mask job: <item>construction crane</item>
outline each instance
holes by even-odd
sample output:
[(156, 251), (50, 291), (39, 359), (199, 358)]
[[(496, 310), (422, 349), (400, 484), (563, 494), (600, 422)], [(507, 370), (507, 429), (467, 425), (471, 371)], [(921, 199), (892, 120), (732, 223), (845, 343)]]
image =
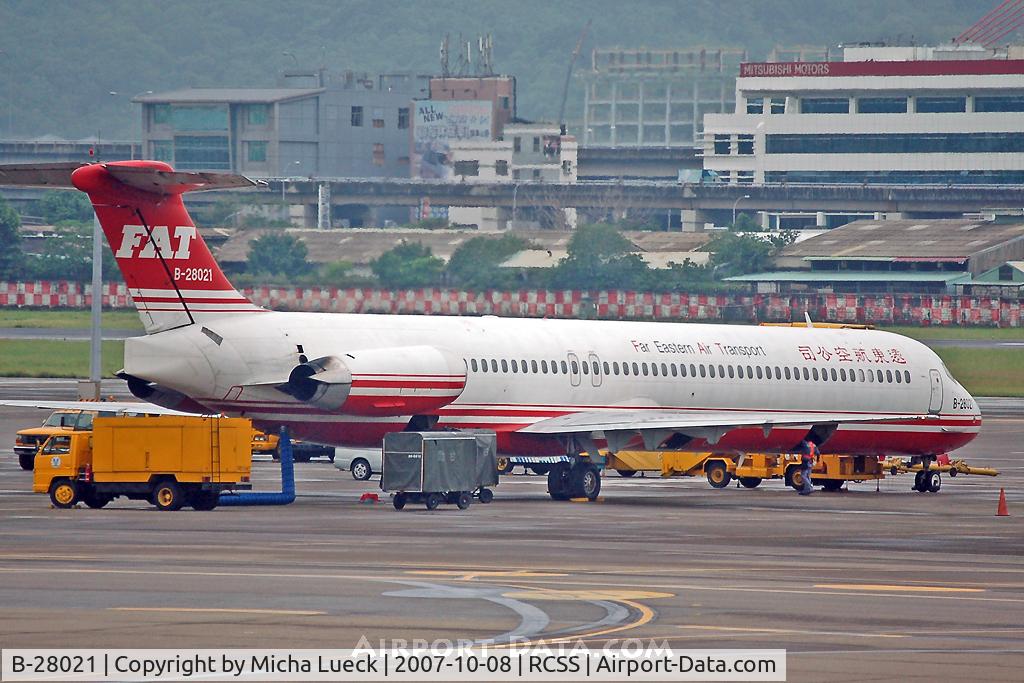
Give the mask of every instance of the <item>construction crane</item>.
[(565, 112), (570, 82), (575, 63), (578, 58), (582, 48), (583, 43), (588, 33), (592, 20), (588, 19), (582, 31), (570, 58), (563, 89), (558, 117), (558, 122), (561, 130), (564, 134), (566, 124), (565, 119)]
[(1005, 0), (1003, 2), (954, 39), (954, 43), (959, 44), (970, 42), (986, 47), (991, 47), (1007, 35), (1024, 24), (1024, 0)]

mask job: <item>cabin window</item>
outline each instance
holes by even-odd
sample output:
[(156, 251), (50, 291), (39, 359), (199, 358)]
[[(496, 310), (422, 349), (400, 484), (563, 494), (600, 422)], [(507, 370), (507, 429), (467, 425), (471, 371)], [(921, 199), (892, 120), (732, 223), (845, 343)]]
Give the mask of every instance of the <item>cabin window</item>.
[(538, 362), (535, 360), (531, 360), (531, 369), (534, 374), (538, 373)]
[(658, 376), (659, 374), (658, 364), (656, 363), (652, 363), (651, 366), (651, 372), (653, 376)]
[(707, 376), (707, 374), (706, 367), (702, 364), (700, 365), (699, 366), (699, 373), (701, 378), (703, 378)]
[(719, 364), (718, 369), (720, 379), (721, 378), (725, 378), (725, 370), (724, 365)]
[(902, 373), (898, 371), (894, 373), (896, 383), (898, 384), (902, 383)]
[(510, 362), (512, 372), (514, 373), (518, 373), (518, 364), (516, 360), (513, 358)]
[(783, 376), (782, 368), (776, 365), (775, 370), (775, 377), (780, 380), (784, 377)]
[(840, 369), (839, 373), (840, 379), (841, 381), (845, 381), (847, 380), (846, 371), (845, 369)]
[(589, 374), (589, 364), (586, 362), (582, 362), (582, 372), (585, 376)]
[(865, 378), (864, 370), (859, 368), (858, 373), (858, 381), (862, 383), (866, 381)]
[(562, 374), (568, 374), (568, 367), (566, 361), (561, 361), (560, 364)]
[(619, 374), (619, 364), (616, 360), (615, 362), (612, 362), (612, 370), (614, 375), (618, 376)]
[(711, 378), (715, 378), (716, 377), (715, 366), (713, 365), (709, 365), (709, 370), (708, 370), (710, 379)]
[(814, 381), (818, 381), (819, 377), (818, 374), (818, 370), (815, 366), (815, 368), (812, 368), (811, 375)]
[(838, 381), (838, 375), (837, 371), (834, 368), (830, 370), (830, 373), (832, 381)]
[(576, 375), (580, 372), (578, 363), (576, 360), (572, 360), (570, 365), (571, 365), (572, 374)]
[(641, 364), (641, 367), (643, 376), (648, 376), (649, 372), (648, 364), (646, 362)]
[(498, 372), (498, 364), (496, 360), (492, 359), (490, 362), (492, 372)]
[(470, 364), (471, 365), (471, 369), (474, 373), (478, 371), (478, 367), (476, 359), (471, 359)]
[(886, 381), (887, 383), (891, 383), (893, 382), (892, 371), (890, 370), (886, 370)]
[[(600, 371), (600, 364), (596, 361), (591, 361), (592, 367), (592, 371), (593, 375), (597, 376), (601, 374)], [(606, 368), (608, 363), (605, 363)]]
[(696, 377), (697, 373), (695, 364), (690, 364), (689, 369), (690, 367), (690, 376), (692, 377)]
[(729, 378), (732, 379), (734, 378), (734, 366), (730, 365), (731, 366), (727, 366), (728, 374)]
[(763, 379), (763, 371), (761, 366), (757, 366), (755, 369), (756, 371), (756, 376), (758, 380)]
[(884, 381), (884, 376), (883, 371), (879, 369), (878, 371), (877, 369), (877, 382), (879, 383), (883, 383)]
[(748, 379), (752, 379), (754, 378), (754, 374), (752, 366), (748, 365), (749, 366), (746, 366), (747, 373), (747, 377)]
[(739, 379), (745, 379), (744, 368), (741, 364), (740, 366), (737, 366), (737, 375)]
[(668, 376), (668, 367), (665, 363), (661, 363), (661, 370), (662, 376)]
[(670, 364), (671, 374), (674, 377), (678, 376), (677, 375), (677, 366), (674, 364)]
[(790, 380), (791, 378), (791, 371), (789, 367), (788, 366), (784, 368), (785, 380)]
[(828, 381), (828, 369), (826, 368), (822, 368), (821, 371), (821, 380), (824, 381)]
[(640, 369), (638, 363), (634, 362), (632, 364), (632, 372), (634, 376), (639, 376), (640, 374)]
[(622, 366), (623, 375), (628, 376), (630, 375), (630, 369), (629, 364), (624, 362)]
[(509, 369), (507, 360), (503, 359), (501, 361), (501, 368), (503, 373), (507, 373)]
[(904, 371), (905, 383), (907, 384), (911, 383), (911, 375), (908, 371)]
[(606, 376), (611, 374), (610, 371), (610, 364), (606, 361), (603, 362), (603, 367), (604, 373)]
[(542, 360), (541, 362), (540, 360), (541, 372), (544, 374), (548, 374), (548, 365), (546, 360)]
[(680, 377), (687, 377), (687, 367), (685, 364), (681, 364), (680, 363), (679, 368)]

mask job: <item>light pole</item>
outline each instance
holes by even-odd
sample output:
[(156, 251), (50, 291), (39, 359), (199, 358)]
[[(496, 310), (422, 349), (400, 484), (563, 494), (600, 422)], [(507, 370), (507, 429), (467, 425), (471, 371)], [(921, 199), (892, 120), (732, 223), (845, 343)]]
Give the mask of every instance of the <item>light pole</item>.
[(737, 213), (737, 209), (739, 202), (745, 199), (749, 199), (750, 195), (746, 194), (741, 197), (737, 198), (733, 205), (732, 210), (732, 227), (734, 228), (736, 223)]
[[(6, 135), (8, 139), (13, 139), (13, 81), (14, 75), (13, 66), (8, 66), (7, 71), (10, 79), (7, 83), (6, 91), (7, 109), (7, 124)], [(0, 55), (2, 55), (9, 61), (11, 61), (11, 54), (5, 50), (0, 49)]]

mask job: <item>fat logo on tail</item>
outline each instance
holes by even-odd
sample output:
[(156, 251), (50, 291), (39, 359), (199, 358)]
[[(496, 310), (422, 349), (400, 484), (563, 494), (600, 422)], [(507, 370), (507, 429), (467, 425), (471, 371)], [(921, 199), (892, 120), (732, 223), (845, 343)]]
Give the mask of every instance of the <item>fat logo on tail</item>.
[(181, 195), (187, 191), (210, 188), (216, 181), (216, 175), (175, 173), (171, 167), (161, 162), (135, 161), (83, 166), (72, 173), (71, 180), (75, 187), (87, 193), (148, 334), (231, 315), (263, 311), (234, 288), (220, 269), (184, 206)]

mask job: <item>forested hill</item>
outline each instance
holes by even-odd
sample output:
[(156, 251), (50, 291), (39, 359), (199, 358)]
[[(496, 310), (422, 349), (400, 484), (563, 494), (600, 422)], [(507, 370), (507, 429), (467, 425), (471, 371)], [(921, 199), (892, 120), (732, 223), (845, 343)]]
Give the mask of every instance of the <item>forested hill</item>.
[[(995, 0), (571, 0), (347, 0), (176, 0), (170, 3), (145, 0), (0, 0), (0, 110), (0, 138), (41, 136), (123, 138), (139, 132), (129, 100), (134, 94), (191, 86), (269, 86), (284, 67), (325, 65), (331, 70), (439, 72), (439, 43), (444, 34), (471, 36), (493, 33), (495, 70), (518, 76), (521, 117), (555, 119), (568, 58), (587, 19), (594, 21), (578, 66), (587, 68), (590, 48), (615, 46), (664, 48), (700, 46), (746, 47), (754, 58), (761, 58), (775, 45), (835, 45), (844, 42), (901, 38), (927, 44), (950, 39), (998, 4)], [(568, 114), (579, 117), (582, 103), (581, 84), (574, 82)]]

